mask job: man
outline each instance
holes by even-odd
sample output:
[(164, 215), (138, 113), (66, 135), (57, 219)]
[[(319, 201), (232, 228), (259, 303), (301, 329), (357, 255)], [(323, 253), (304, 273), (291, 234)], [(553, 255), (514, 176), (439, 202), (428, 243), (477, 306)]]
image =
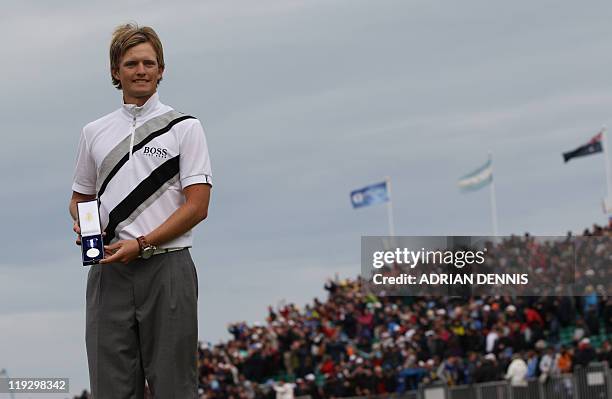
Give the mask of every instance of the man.
[(508, 367), (505, 377), (506, 380), (510, 380), (511, 385), (514, 387), (527, 387), (527, 383), (526, 376), (527, 378), (528, 369), (527, 365), (520, 354), (515, 353), (512, 358), (512, 360)]
[(159, 101), (157, 89), (165, 67), (161, 42), (153, 29), (129, 24), (115, 29), (110, 48), (110, 70), (113, 83), (124, 94), (121, 108), (85, 126), (79, 144), (70, 210), (75, 223), (74, 230), (79, 235), (76, 202), (98, 198), (102, 225), (105, 233), (105, 259), (90, 269), (87, 282), (86, 341), (92, 394), (95, 399), (144, 398), (145, 377), (154, 398), (197, 398), (197, 273), (187, 248), (192, 246), (191, 229), (207, 216), (211, 185), (210, 161), (204, 132), (198, 119), (177, 112)]
[(287, 382), (282, 378), (280, 378), (277, 384), (272, 387), (276, 393), (276, 399), (294, 399), (294, 390), (296, 385), (292, 383)]
[(474, 373), (474, 382), (479, 383), (495, 381), (499, 379), (501, 373), (497, 361), (496, 357), (493, 353), (489, 353), (483, 357), (485, 358), (480, 365), (476, 369)]

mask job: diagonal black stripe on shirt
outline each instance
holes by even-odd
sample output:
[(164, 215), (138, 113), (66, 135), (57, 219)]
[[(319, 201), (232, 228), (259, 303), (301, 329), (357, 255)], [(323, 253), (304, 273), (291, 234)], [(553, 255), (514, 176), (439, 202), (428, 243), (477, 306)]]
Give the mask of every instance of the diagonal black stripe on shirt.
[(179, 173), (179, 154), (165, 162), (157, 168), (121, 201), (109, 214), (109, 222), (106, 228), (105, 244), (108, 244), (115, 238), (116, 234), (115, 230), (119, 224), (130, 216), (143, 202), (163, 186), (163, 184)]
[[(132, 154), (144, 147), (144, 146), (155, 138), (163, 134), (168, 132), (173, 126), (185, 120), (190, 119), (195, 119), (195, 117), (187, 115), (171, 120), (165, 127), (153, 132), (146, 137), (141, 141), (133, 146)], [(121, 168), (129, 159), (129, 153), (126, 153), (117, 163), (112, 169), (102, 184), (98, 193), (98, 198), (100, 198), (104, 192), (107, 186), (112, 179), (118, 172)]]

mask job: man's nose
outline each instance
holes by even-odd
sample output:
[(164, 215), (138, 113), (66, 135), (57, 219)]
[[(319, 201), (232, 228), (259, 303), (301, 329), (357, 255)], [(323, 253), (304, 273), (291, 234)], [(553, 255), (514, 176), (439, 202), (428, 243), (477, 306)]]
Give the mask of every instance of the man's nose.
[(137, 64), (136, 73), (139, 74), (144, 74), (145, 72), (145, 68), (143, 63), (139, 63)]

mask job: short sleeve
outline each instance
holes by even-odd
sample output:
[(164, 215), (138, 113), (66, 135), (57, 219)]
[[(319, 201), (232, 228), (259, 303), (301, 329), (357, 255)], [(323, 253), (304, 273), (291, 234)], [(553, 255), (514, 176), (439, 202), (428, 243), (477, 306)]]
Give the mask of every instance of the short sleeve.
[(79, 142), (78, 147), (72, 190), (82, 194), (92, 195), (96, 193), (96, 169), (84, 132), (82, 132)]
[(212, 186), (212, 181), (211, 166), (206, 137), (201, 123), (197, 120), (193, 120), (188, 128), (180, 135), (180, 179), (182, 188), (195, 184), (207, 184)]

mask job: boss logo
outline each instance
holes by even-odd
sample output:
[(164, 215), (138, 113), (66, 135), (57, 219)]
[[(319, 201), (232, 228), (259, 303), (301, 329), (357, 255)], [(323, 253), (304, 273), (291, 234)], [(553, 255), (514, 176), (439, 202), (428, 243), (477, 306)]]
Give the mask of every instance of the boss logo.
[(168, 156), (168, 150), (164, 148), (160, 148), (154, 147), (145, 146), (143, 149), (143, 154), (147, 156), (151, 156), (163, 158), (167, 158)]

